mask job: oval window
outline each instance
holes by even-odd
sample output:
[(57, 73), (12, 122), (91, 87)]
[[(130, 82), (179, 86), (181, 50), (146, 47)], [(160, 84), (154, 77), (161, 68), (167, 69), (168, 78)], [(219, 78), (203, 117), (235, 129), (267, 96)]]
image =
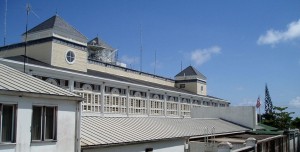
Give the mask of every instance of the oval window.
[(69, 64), (73, 64), (75, 60), (75, 53), (72, 51), (68, 51), (66, 54), (66, 60)]

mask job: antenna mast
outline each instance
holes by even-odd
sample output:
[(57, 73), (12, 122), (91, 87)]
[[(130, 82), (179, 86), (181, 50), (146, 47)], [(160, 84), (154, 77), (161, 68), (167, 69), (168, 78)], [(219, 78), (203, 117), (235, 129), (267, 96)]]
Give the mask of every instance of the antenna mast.
[(142, 60), (143, 62), (142, 57), (143, 50), (142, 41), (142, 26), (140, 23), (140, 70), (142, 73)]
[(4, 47), (6, 43), (6, 29), (7, 15), (7, 0), (5, 0), (5, 7), (4, 12), (5, 10), (4, 15)]
[(26, 25), (25, 40), (25, 45), (24, 60), (24, 74), (26, 69), (25, 68), (25, 66), (27, 58), (27, 42), (28, 28), (28, 18), (30, 10), (30, 5), (31, 4), (27, 3), (26, 8)]
[(155, 51), (155, 55), (154, 68), (154, 76), (156, 73), (156, 49)]
[(182, 59), (181, 62), (181, 70), (179, 71), (182, 71)]

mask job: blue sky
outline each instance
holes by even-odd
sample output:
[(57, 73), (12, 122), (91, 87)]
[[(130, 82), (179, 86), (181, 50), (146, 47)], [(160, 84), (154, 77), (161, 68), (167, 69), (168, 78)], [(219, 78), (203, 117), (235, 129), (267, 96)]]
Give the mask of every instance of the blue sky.
[[(208, 94), (229, 100), (234, 105), (255, 105), (258, 95), (264, 102), (264, 89), (267, 82), (274, 106), (288, 106), (290, 111), (296, 112), (295, 116), (300, 116), (300, 5), (300, 0), (292, 0), (288, 1), (282, 0), (271, 1), (259, 0), (246, 1), (236, 0), (201, 0), (178, 1), (170, 0), (101, 0), (79, 1), (68, 0), (64, 1), (55, 0), (47, 1), (29, 0), (35, 14), (31, 13), (29, 17), (29, 29), (57, 13), (70, 24), (90, 39), (98, 35), (113, 47), (118, 49), (119, 59), (126, 63), (130, 68), (140, 69), (140, 31), (142, 31), (143, 57), (142, 68), (144, 72), (154, 73), (155, 50), (157, 55), (156, 64), (156, 74), (166, 77), (173, 78), (180, 70), (182, 61), (183, 68), (192, 65), (208, 77)], [(21, 41), (20, 35), (25, 32), (26, 14), (25, 10), (26, 0), (8, 0), (7, 23), (7, 45)], [(1, 8), (0, 17), (0, 31), (1, 45), (3, 44), (4, 26), (4, 0), (0, 4)], [(261, 111), (265, 110), (263, 105)]]

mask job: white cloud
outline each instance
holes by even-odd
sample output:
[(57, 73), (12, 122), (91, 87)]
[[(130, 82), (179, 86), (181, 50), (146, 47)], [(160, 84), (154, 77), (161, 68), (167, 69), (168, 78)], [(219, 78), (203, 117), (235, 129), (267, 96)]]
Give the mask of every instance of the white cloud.
[(202, 49), (198, 49), (192, 52), (191, 53), (191, 58), (190, 56), (191, 60), (195, 63), (195, 65), (199, 66), (210, 60), (212, 55), (214, 54), (218, 54), (221, 53), (221, 48), (218, 46), (213, 46), (213, 47)]
[(292, 99), (289, 103), (289, 105), (295, 107), (300, 108), (300, 96), (299, 96), (294, 99)]
[(257, 42), (259, 45), (266, 44), (274, 45), (275, 44), (284, 41), (292, 40), (300, 37), (300, 18), (298, 21), (292, 22), (291, 23), (287, 25), (287, 27), (286, 31), (280, 31), (271, 29), (266, 32), (266, 34), (260, 36)]
[(123, 55), (120, 60), (125, 63), (129, 65), (135, 64), (139, 63), (139, 58), (137, 57), (130, 57), (126, 55)]

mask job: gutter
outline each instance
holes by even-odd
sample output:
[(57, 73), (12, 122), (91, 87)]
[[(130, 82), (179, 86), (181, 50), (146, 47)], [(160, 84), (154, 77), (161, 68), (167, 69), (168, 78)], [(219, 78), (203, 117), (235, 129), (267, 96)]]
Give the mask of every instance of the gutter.
[(119, 146), (130, 145), (140, 143), (154, 142), (159, 141), (166, 141), (174, 139), (174, 140), (178, 139), (182, 139), (186, 141), (187, 140), (201, 138), (214, 136), (218, 136), (234, 134), (243, 133), (248, 132), (246, 131), (236, 131), (238, 132), (222, 133), (211, 135), (194, 136), (192, 137), (188, 136), (176, 137), (172, 138), (156, 139), (151, 140), (137, 141), (129, 142), (117, 143), (103, 144), (93, 145), (81, 146), (81, 150), (88, 149), (103, 148), (113, 146)]
[(40, 93), (26, 92), (17, 91), (5, 90), (0, 90), (0, 95), (17, 96), (22, 97), (26, 97), (41, 98), (56, 99), (65, 100), (78, 101), (80, 102), (84, 100), (82, 97), (76, 96), (59, 95), (53, 94), (44, 94)]

